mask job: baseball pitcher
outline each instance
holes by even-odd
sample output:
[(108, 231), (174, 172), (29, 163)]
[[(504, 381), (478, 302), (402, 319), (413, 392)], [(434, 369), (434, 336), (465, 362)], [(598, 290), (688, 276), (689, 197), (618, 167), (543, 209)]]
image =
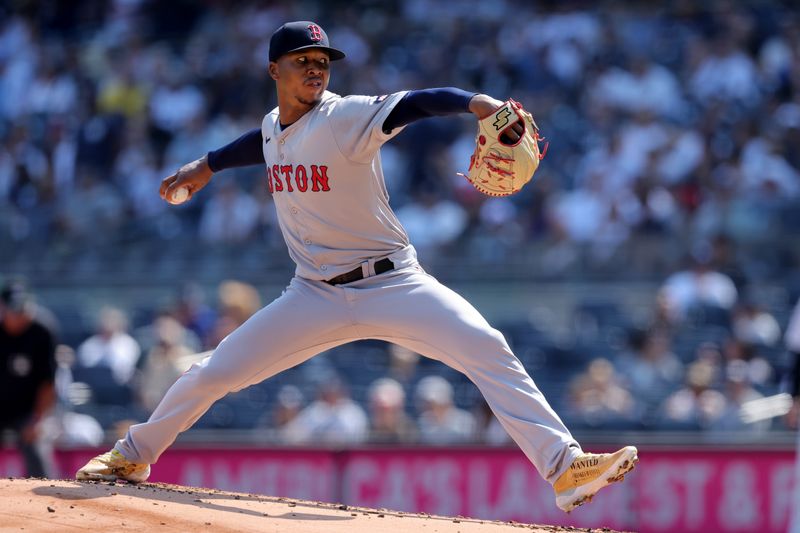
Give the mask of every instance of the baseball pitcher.
[(343, 59), (346, 54), (330, 46), (326, 32), (315, 22), (301, 21), (283, 24), (271, 37), (268, 72), (276, 85), (278, 106), (264, 116), (261, 127), (181, 168), (162, 182), (160, 196), (171, 204), (186, 201), (203, 189), (215, 172), (238, 166), (266, 165), (266, 184), (274, 199), (281, 230), (297, 270), (285, 292), (223, 340), (210, 357), (193, 366), (171, 387), (146, 423), (134, 425), (112, 450), (93, 459), (76, 473), (77, 479), (144, 481), (160, 455), (222, 396), (255, 384), (335, 346), (361, 339), (382, 339), (438, 360), (462, 372), (475, 383), (502, 424), (544, 478), (554, 486), (557, 505), (566, 512), (590, 500), (597, 491), (627, 474), (637, 462), (637, 448), (628, 446), (612, 454), (585, 453), (555, 413), (501, 335), (468, 302), (424, 271), (417, 261), (415, 250), (390, 206), (381, 165), (380, 147), (413, 121), (426, 117), (471, 112), (480, 119), (476, 146), (467, 177), (480, 191), (496, 195), (514, 194), (531, 179), (541, 159), (538, 130), (531, 116), (517, 103), (451, 88), (399, 92), (382, 96), (340, 96), (327, 90), (332, 62)]

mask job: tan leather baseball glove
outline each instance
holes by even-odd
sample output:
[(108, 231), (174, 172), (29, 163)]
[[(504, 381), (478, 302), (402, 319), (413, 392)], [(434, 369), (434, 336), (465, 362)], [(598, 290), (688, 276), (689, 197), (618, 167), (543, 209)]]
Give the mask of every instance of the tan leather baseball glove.
[[(547, 150), (547, 143), (541, 152), (538, 143), (544, 139), (539, 134), (539, 130), (530, 113), (526, 112), (518, 102), (509, 99), (501, 106), (484, 118), (479, 120), (475, 151), (471, 157), (468, 174), (461, 174), (469, 180), (476, 189), (485, 194), (493, 196), (506, 196), (516, 193), (531, 180)], [(507, 136), (511, 128), (518, 122), (523, 126), (524, 130), (515, 143)]]

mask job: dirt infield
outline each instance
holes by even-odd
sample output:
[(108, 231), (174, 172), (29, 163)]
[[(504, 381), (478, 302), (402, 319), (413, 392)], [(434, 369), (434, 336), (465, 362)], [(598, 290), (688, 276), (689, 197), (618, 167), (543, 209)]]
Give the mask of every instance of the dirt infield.
[(73, 531), (160, 531), (179, 532), (198, 531), (221, 532), (340, 533), (519, 533), (523, 531), (544, 532), (612, 532), (608, 529), (590, 530), (575, 528), (506, 523), (351, 507), (345, 505), (313, 502), (154, 483), (133, 485), (124, 483), (79, 482), (71, 480), (25, 479), (7, 478), (0, 481), (0, 532), (15, 531), (58, 533)]

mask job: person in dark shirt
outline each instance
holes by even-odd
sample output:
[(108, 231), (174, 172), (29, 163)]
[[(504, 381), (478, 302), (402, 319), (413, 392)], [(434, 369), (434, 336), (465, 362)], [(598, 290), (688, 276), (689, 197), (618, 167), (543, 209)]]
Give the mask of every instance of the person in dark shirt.
[(30, 294), (21, 282), (14, 281), (5, 285), (0, 293), (0, 430), (11, 429), (16, 434), (18, 447), (24, 459), (27, 476), (46, 477), (50, 462), (41, 440), (40, 423), (55, 402), (55, 390), (54, 386), (56, 341), (50, 327), (37, 318), (36, 306)]

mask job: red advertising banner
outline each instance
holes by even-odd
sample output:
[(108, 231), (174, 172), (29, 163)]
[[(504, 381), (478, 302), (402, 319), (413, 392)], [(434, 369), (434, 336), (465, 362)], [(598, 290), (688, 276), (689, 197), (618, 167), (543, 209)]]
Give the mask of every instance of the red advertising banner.
[(544, 482), (520, 453), (511, 451), (450, 450), (446, 452), (384, 451), (362, 451), (352, 454), (345, 463), (342, 480), (344, 502), (379, 507), (535, 523), (609, 528), (647, 532), (786, 531), (792, 502), (794, 454), (790, 452), (714, 451), (695, 452), (643, 450), (639, 467), (623, 482), (603, 490), (592, 503), (566, 515), (556, 507), (550, 485)]
[[(155, 465), (151, 480), (237, 491), (445, 515), (599, 528), (604, 527), (645, 532), (683, 531), (708, 533), (717, 531), (762, 532), (786, 532), (792, 506), (794, 453), (788, 451), (720, 450), (642, 450), (640, 465), (624, 482), (603, 490), (592, 502), (568, 515), (556, 508), (551, 487), (543, 481), (519, 450), (493, 449), (441, 449), (433, 448), (352, 450), (346, 451), (258, 449), (194, 449), (173, 447)], [(62, 476), (68, 477), (96, 451), (59, 451), (57, 457)], [(19, 457), (11, 450), (0, 450), (0, 476), (22, 476), (24, 471)]]

